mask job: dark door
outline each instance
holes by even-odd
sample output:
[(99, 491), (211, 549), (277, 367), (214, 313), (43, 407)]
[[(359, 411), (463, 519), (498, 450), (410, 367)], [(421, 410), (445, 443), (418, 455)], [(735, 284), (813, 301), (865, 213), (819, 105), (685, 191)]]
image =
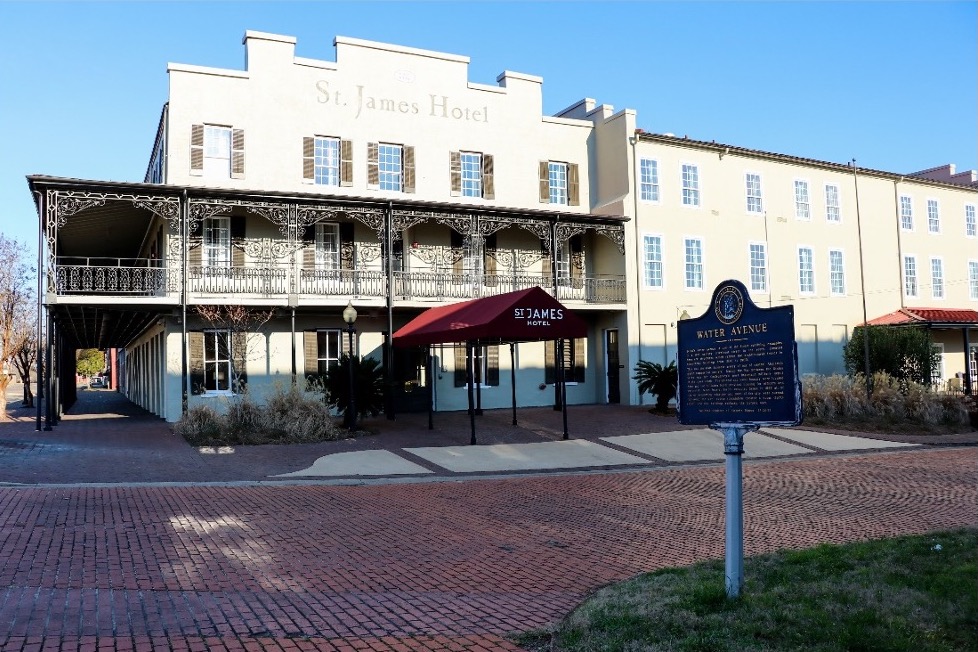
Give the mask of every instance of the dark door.
[(618, 329), (610, 329), (606, 331), (606, 343), (607, 367), (608, 404), (620, 404), (620, 376), (619, 371), (621, 367), (619, 360), (618, 333)]

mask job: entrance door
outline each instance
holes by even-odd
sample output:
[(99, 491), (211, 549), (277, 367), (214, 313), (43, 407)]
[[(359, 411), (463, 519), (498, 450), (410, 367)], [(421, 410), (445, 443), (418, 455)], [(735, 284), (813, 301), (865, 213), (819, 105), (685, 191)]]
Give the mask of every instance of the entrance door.
[(968, 358), (968, 364), (971, 381), (971, 390), (973, 394), (978, 395), (978, 345), (971, 345)]
[(619, 371), (621, 367), (619, 360), (618, 333), (618, 329), (609, 329), (605, 331), (605, 341), (607, 364), (607, 395), (609, 404), (620, 404), (620, 376)]

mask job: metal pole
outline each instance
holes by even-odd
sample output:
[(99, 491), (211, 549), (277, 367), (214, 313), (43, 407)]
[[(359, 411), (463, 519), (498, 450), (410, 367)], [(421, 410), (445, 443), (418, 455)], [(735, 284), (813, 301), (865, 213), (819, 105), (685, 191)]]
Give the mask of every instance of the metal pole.
[(43, 287), (44, 265), (43, 254), (46, 243), (44, 238), (46, 226), (46, 204), (44, 194), (36, 192), (38, 199), (39, 229), (38, 233), (37, 272), (37, 309), (36, 334), (37, 340), (35, 344), (37, 350), (36, 355), (36, 431), (42, 431), (42, 399), (44, 398), (42, 382), (43, 366), (41, 351), (42, 342), (43, 296)]
[(389, 202), (387, 211), (385, 213), (385, 225), (384, 229), (385, 237), (384, 248), (386, 252), (386, 282), (387, 334), (384, 343), (386, 354), (386, 361), (384, 391), (385, 399), (385, 417), (389, 420), (395, 420), (395, 413), (392, 380), (392, 369), (394, 364), (392, 340), (393, 334), (393, 237), (393, 203)]
[(515, 360), (515, 343), (510, 341), (511, 367), (511, 381), (512, 403), (512, 410), (513, 416), (512, 421), (512, 425), (518, 425), (516, 411), (516, 383)]
[(296, 351), (296, 336), (295, 307), (291, 307), (291, 364), (292, 384), (293, 388), (297, 386), (297, 374)]
[(191, 381), (188, 366), (187, 298), (189, 251), (189, 203), (187, 190), (184, 189), (181, 196), (181, 259), (181, 374), (181, 415), (186, 414), (188, 410), (189, 397), (191, 390), (189, 385)]
[(347, 426), (350, 431), (355, 430), (357, 417), (356, 410), (356, 389), (354, 365), (354, 336), (355, 332), (354, 323), (348, 324), (349, 342), (349, 355), (348, 359), (349, 373), (349, 397), (347, 409)]
[(860, 266), (860, 274), (864, 331), (863, 335), (864, 351), (864, 367), (867, 396), (871, 400), (872, 392), (872, 382), (870, 370), (870, 345), (869, 341), (870, 329), (868, 323), (867, 305), (866, 301), (865, 268), (863, 256), (863, 247), (861, 229), (861, 221), (858, 184), (858, 178), (855, 158), (852, 158), (852, 165), (854, 180), (857, 226)]
[(480, 340), (476, 342), (473, 348), (475, 377), (476, 381), (475, 386), (476, 399), (475, 414), (480, 417), (483, 413), (481, 403), (481, 387), (484, 381), (483, 376), (483, 346)]
[(471, 341), (466, 341), (467, 384), (468, 410), (469, 414), (471, 435), (470, 440), (470, 445), (474, 445), (477, 443), (475, 429), (474, 397), (473, 396), (473, 349)]
[(743, 437), (751, 427), (741, 424), (719, 424), (710, 428), (720, 429), (723, 434), (726, 463), (725, 552), (725, 584), (727, 598), (739, 597), (743, 584), (743, 519), (742, 472)]
[(433, 415), (434, 393), (433, 388), (435, 380), (434, 369), (434, 357), (431, 352), (431, 345), (429, 345), (427, 351), (427, 370), (428, 374), (427, 379), (426, 388), (429, 394), (428, 407), (428, 426), (429, 430), (433, 430)]
[(43, 431), (52, 431), (53, 409), (52, 401), (54, 397), (52, 374), (52, 345), (53, 317), (49, 310), (46, 318), (45, 339), (45, 369), (44, 369), (46, 393), (45, 408), (45, 423)]

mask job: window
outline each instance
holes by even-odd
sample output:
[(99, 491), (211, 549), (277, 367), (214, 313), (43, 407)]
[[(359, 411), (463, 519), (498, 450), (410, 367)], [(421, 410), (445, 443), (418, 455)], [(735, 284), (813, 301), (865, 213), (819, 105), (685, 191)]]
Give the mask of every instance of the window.
[(315, 268), (321, 270), (331, 270), (338, 269), (340, 265), (339, 223), (320, 223), (315, 225)]
[(550, 203), (555, 204), (566, 205), (568, 202), (567, 184), (568, 184), (566, 163), (562, 163), (550, 162), (548, 167), (550, 196)]
[(558, 243), (556, 262), (557, 278), (559, 285), (570, 286), (571, 268), (571, 259), (570, 240)]
[(937, 200), (933, 199), (928, 199), (927, 202), (928, 226), (928, 231), (931, 233), (940, 233), (940, 223), (939, 208)]
[(966, 236), (971, 237), (976, 237), (978, 234), (978, 221), (976, 221), (976, 209), (975, 205), (970, 205), (965, 205), (965, 214)]
[(842, 250), (829, 250), (829, 257), (830, 281), (830, 288), (832, 296), (844, 296), (846, 292), (844, 257)]
[(459, 196), (494, 199), (494, 159), (492, 155), (475, 152), (468, 152), (452, 151), (450, 155), (450, 191), (452, 196)]
[[(473, 383), (478, 386), (485, 387), (494, 387), (499, 385), (499, 345), (487, 345), (479, 347), (473, 347)], [(454, 346), (455, 369), (454, 376), (454, 387), (467, 387), (467, 375), (466, 344), (457, 342)]]
[(767, 276), (766, 245), (763, 243), (750, 243), (749, 247), (750, 269), (750, 282), (752, 291), (767, 292)]
[[(349, 354), (351, 349), (349, 333), (339, 329), (323, 329), (319, 330), (306, 331), (303, 338), (304, 358), (305, 376), (320, 379), (337, 365), (342, 355)], [(357, 344), (355, 336), (353, 346), (355, 351)]]
[(686, 238), (684, 243), (685, 251), (685, 287), (688, 289), (704, 289), (703, 255), (703, 248), (702, 241), (697, 238)]
[(931, 383), (935, 385), (941, 385), (944, 380), (944, 343), (935, 343), (932, 345), (935, 356), (935, 364), (931, 371)]
[(204, 176), (215, 178), (230, 178), (231, 149), (231, 129), (227, 127), (221, 127), (205, 125), (204, 144)]
[(813, 261), (813, 252), (811, 248), (805, 247), (798, 247), (798, 254), (799, 284), (799, 293), (809, 295), (815, 293), (815, 285)]
[(230, 224), (230, 217), (213, 217), (203, 219), (203, 249), (202, 264), (207, 267), (216, 268), (227, 268), (231, 266)]
[(839, 189), (837, 185), (831, 184), (826, 184), (825, 189), (826, 211), (826, 220), (830, 222), (841, 222), (839, 194)]
[(943, 260), (940, 258), (931, 258), (932, 295), (933, 299), (944, 299), (944, 287)]
[(643, 158), (640, 162), (640, 195), (642, 201), (654, 202), (658, 202), (660, 198), (659, 191), (658, 164), (656, 160)]
[(809, 185), (807, 181), (799, 180), (794, 181), (795, 203), (795, 211), (797, 219), (808, 220), (811, 218), (810, 208)]
[(217, 179), (244, 178), (244, 131), (227, 126), (196, 124), (191, 126), (190, 174)]
[(645, 286), (649, 288), (663, 288), (663, 282), (662, 237), (655, 235), (644, 235), (644, 251), (645, 257), (644, 274)]
[(761, 179), (759, 174), (745, 173), (746, 195), (746, 200), (747, 212), (757, 214), (763, 213), (763, 209), (761, 189)]
[(209, 391), (230, 391), (232, 387), (233, 377), (232, 371), (231, 338), (230, 330), (216, 330), (214, 331), (204, 331), (203, 338), (204, 390)]
[(559, 205), (580, 206), (580, 195), (579, 168), (577, 164), (551, 161), (540, 161), (539, 168), (539, 202)]
[(319, 136), (303, 137), (303, 155), (302, 164), (304, 182), (318, 185), (335, 186), (351, 186), (353, 170), (352, 165), (352, 142), (333, 137)]
[(700, 206), (700, 193), (698, 175), (698, 166), (690, 164), (682, 164), (682, 204), (688, 206)]
[(902, 230), (913, 231), (913, 214), (912, 197), (904, 195), (900, 197), (900, 206), (901, 226)]
[[(586, 338), (563, 339), (564, 378), (567, 384), (585, 383), (586, 369)], [(556, 383), (557, 377), (557, 341), (547, 341), (545, 345), (545, 383), (550, 384)]]
[(968, 261), (969, 273), (969, 299), (978, 301), (978, 261)]
[(398, 192), (415, 193), (415, 165), (414, 148), (398, 144), (378, 143), (368, 143), (367, 180), (368, 188)]
[(339, 186), (340, 148), (339, 139), (332, 138), (316, 137), (314, 148), (314, 180), (317, 185)]
[(904, 293), (906, 297), (913, 298), (918, 297), (917, 269), (915, 256), (909, 255), (904, 257)]

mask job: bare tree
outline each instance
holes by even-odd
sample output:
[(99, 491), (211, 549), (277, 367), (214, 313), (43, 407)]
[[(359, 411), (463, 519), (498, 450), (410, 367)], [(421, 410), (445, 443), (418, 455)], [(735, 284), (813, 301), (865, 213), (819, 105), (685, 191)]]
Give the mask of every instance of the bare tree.
[(32, 290), (34, 279), (34, 270), (26, 261), (23, 255), (26, 247), (17, 241), (0, 234), (0, 362), (3, 368), (0, 378), (0, 396), (4, 397), (0, 420), (7, 420), (6, 399), (6, 391), (12, 378), (12, 371), (18, 351), (23, 345), (22, 330), (25, 326), (26, 314), (33, 302), (34, 295)]
[(37, 312), (32, 295), (23, 305), (16, 320), (12, 359), (13, 365), (21, 380), (23, 387), (23, 393), (22, 406), (32, 407), (34, 398), (31, 386), (31, 374), (34, 370), (38, 352), (37, 339)]
[(212, 329), (226, 331), (232, 336), (230, 344), (233, 354), (231, 358), (231, 387), (237, 391), (243, 386), (244, 367), (248, 357), (248, 350), (255, 348), (248, 345), (250, 338), (261, 337), (261, 330), (275, 315), (275, 309), (261, 309), (238, 305), (197, 305), (194, 310)]

